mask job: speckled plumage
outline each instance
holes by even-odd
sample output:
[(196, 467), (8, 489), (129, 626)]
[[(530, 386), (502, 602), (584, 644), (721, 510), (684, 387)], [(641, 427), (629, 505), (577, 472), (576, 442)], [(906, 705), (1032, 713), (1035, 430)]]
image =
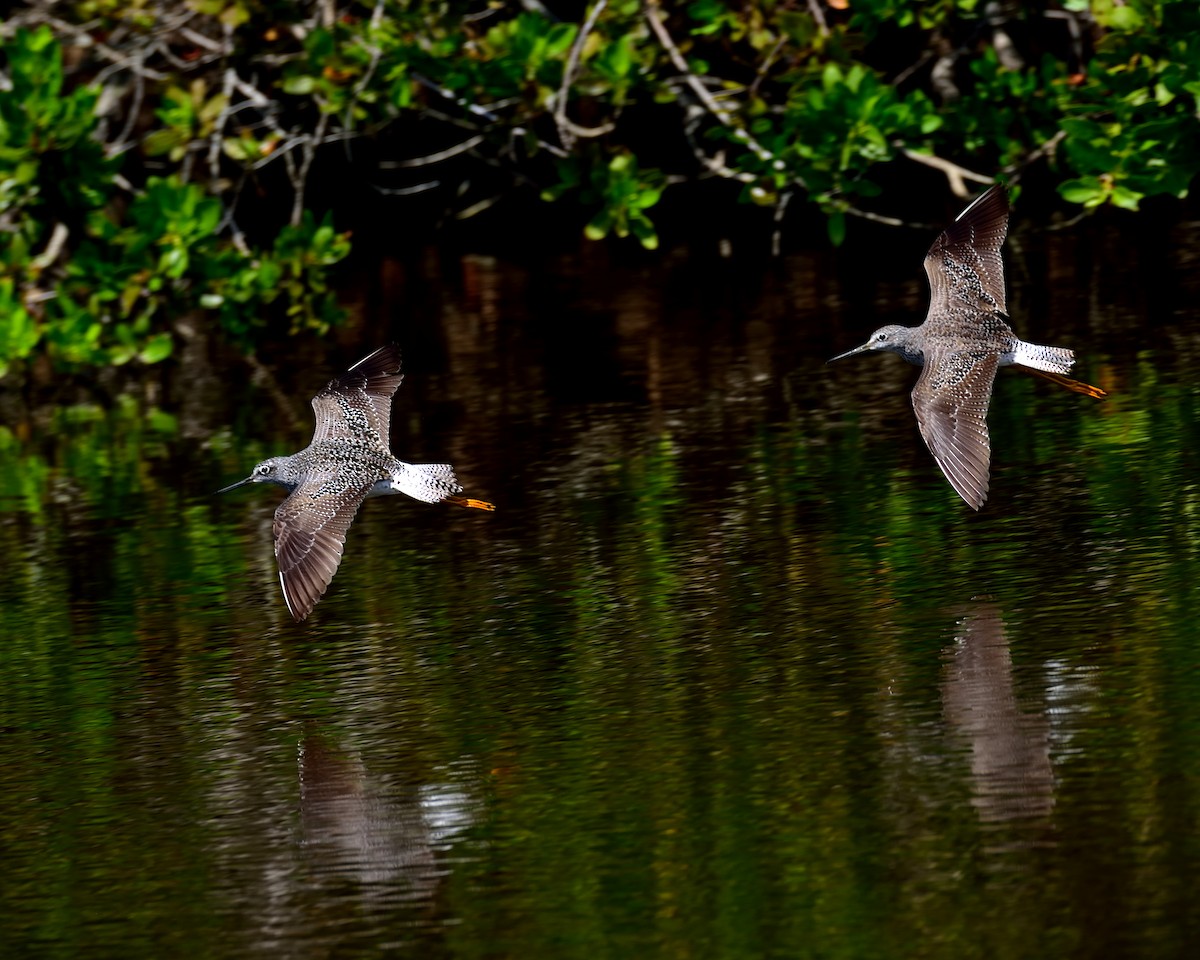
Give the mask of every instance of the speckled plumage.
[(923, 369), (912, 392), (912, 402), (922, 436), (951, 485), (967, 504), (978, 511), (986, 500), (989, 486), (990, 444), (986, 417), (997, 367), (1014, 364), (1036, 372), (1072, 390), (1096, 397), (1106, 396), (1103, 390), (1066, 377), (1075, 360), (1070, 349), (1026, 343), (1017, 337), (1008, 323), (1001, 250), (1006, 234), (1009, 211), (1005, 189), (997, 184), (974, 201), (934, 242), (924, 261), (932, 295), (926, 319), (919, 327), (886, 326), (876, 330), (866, 344), (833, 358), (839, 359), (869, 350), (891, 351)]
[(410, 464), (396, 458), (389, 449), (391, 399), (402, 381), (398, 348), (391, 344), (372, 353), (329, 384), (311, 400), (317, 423), (310, 446), (291, 456), (270, 458), (257, 465), (250, 476), (220, 492), (253, 482), (267, 482), (283, 486), (291, 492), (275, 511), (273, 531), (281, 585), (287, 607), (297, 621), (305, 619), (322, 596), (340, 565), (347, 531), (363, 501), (369, 497), (402, 493), (425, 502), (446, 502), (493, 511), (490, 503), (456, 496), (463, 490), (449, 464)]

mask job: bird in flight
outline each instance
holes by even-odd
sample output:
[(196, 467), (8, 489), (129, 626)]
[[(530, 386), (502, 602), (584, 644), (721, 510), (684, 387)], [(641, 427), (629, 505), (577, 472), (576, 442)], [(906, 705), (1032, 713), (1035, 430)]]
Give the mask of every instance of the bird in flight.
[(347, 531), (364, 499), (401, 493), (428, 503), (442, 502), (489, 511), (496, 509), (490, 502), (458, 496), (463, 490), (450, 464), (411, 464), (394, 457), (389, 446), (391, 400), (403, 378), (398, 347), (391, 345), (380, 348), (333, 380), (311, 400), (317, 424), (310, 446), (295, 454), (263, 460), (247, 478), (217, 491), (223, 493), (249, 483), (274, 483), (290, 491), (276, 510), (272, 531), (284, 599), (295, 621), (304, 620), (324, 594), (341, 561)]
[(916, 328), (889, 324), (875, 331), (866, 343), (833, 358), (830, 362), (867, 351), (889, 351), (922, 368), (911, 397), (921, 435), (950, 484), (968, 505), (978, 511), (987, 499), (989, 485), (990, 443), (986, 417), (996, 373), (999, 366), (1014, 365), (1050, 380), (1070, 390), (1099, 399), (1108, 395), (1102, 389), (1067, 377), (1075, 361), (1073, 350), (1029, 343), (1017, 338), (1008, 321), (1001, 250), (1007, 231), (1009, 208), (1004, 186), (996, 184), (969, 205), (935, 241), (923, 261), (932, 293), (926, 320)]

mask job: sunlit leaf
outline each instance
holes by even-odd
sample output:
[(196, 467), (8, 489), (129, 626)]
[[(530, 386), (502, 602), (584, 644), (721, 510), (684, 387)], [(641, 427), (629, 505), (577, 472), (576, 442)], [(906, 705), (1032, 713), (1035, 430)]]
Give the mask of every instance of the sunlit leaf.
[(145, 364), (155, 364), (169, 357), (173, 349), (173, 339), (170, 334), (165, 332), (156, 335), (148, 340), (142, 347), (138, 354), (138, 359)]

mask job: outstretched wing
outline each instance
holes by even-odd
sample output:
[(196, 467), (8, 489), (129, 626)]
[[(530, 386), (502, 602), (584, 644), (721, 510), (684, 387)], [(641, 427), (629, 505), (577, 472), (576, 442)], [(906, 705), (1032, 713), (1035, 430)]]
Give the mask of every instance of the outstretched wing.
[(341, 560), (347, 531), (371, 486), (369, 482), (346, 488), (335, 471), (314, 471), (280, 504), (275, 513), (273, 531), (281, 585), (289, 611), (298, 622), (304, 620), (323, 595), (337, 570)]
[(923, 370), (912, 392), (912, 402), (922, 436), (944, 474), (957, 493), (974, 509), (979, 510), (986, 500), (989, 486), (990, 442), (986, 419), (993, 383), (998, 366), (998, 356), (994, 353), (968, 354), (935, 350), (926, 352)]
[(373, 442), (377, 439), (386, 448), (389, 444), (391, 400), (403, 379), (399, 349), (393, 344), (378, 349), (331, 382), (311, 400), (317, 422), (313, 442), (329, 439), (352, 439)]
[(927, 323), (952, 314), (964, 306), (976, 310), (1007, 312), (1001, 250), (1006, 234), (1009, 215), (1008, 199), (1004, 187), (998, 183), (974, 201), (934, 242), (924, 261), (931, 289), (931, 299)]

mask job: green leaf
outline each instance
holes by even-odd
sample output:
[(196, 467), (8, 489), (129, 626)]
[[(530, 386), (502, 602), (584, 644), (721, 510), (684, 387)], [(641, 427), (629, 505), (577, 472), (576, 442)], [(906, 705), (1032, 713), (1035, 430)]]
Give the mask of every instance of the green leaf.
[(1089, 142), (1107, 139), (1103, 129), (1099, 124), (1089, 120), (1078, 118), (1068, 118), (1060, 121), (1060, 128), (1073, 138)]
[(230, 158), (237, 161), (247, 161), (254, 155), (253, 142), (238, 138), (226, 138), (222, 140), (222, 151)]
[(842, 73), (838, 66), (834, 63), (830, 62), (824, 68), (822, 72), (822, 86), (825, 91), (830, 91), (841, 84), (843, 79)]
[(653, 224), (644, 216), (640, 214), (630, 220), (630, 228), (632, 233), (641, 243), (644, 248), (650, 250), (658, 249), (659, 240)]
[(148, 365), (157, 363), (169, 357), (173, 350), (173, 339), (169, 333), (164, 332), (155, 335), (145, 342), (138, 354), (138, 359), (143, 363)]
[(588, 239), (597, 240), (603, 239), (607, 234), (612, 225), (612, 217), (608, 210), (602, 210), (585, 226), (585, 235)]
[(284, 80), (282, 87), (284, 92), (293, 95), (307, 95), (312, 93), (318, 84), (314, 76), (301, 74), (288, 77)]
[(168, 153), (176, 147), (186, 143), (188, 138), (184, 132), (173, 128), (164, 128), (153, 131), (147, 135), (143, 141), (143, 146), (148, 156), (159, 156)]
[(1115, 185), (1111, 192), (1111, 199), (1113, 204), (1124, 209), (1136, 212), (1139, 208), (1139, 204), (1144, 195), (1119, 185)]
[(146, 416), (147, 423), (153, 431), (162, 434), (173, 435), (178, 432), (178, 418), (171, 414), (158, 408), (152, 408)]
[(1104, 187), (1098, 178), (1091, 177), (1065, 181), (1058, 186), (1058, 193), (1068, 202), (1078, 204), (1085, 204), (1104, 194)]
[(836, 210), (829, 214), (827, 222), (827, 230), (830, 241), (835, 247), (840, 247), (844, 241), (846, 233), (846, 217), (844, 211), (840, 210)]

